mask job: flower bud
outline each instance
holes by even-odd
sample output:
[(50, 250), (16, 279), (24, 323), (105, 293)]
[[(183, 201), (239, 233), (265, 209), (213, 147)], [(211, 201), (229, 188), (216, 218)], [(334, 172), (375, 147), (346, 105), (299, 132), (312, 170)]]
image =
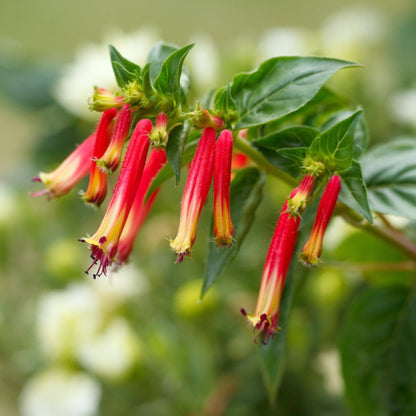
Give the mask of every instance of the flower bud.
[(176, 238), (170, 241), (170, 246), (178, 255), (177, 263), (182, 262), (184, 255), (190, 255), (192, 245), (194, 244), (196, 237), (198, 223), (201, 211), (207, 197), (212, 179), (214, 165), (215, 143), (215, 131), (211, 126), (204, 130), (197, 147), (189, 172), (181, 204), (181, 211), (178, 232)]
[(231, 219), (230, 206), (230, 191), (231, 169), (231, 165), (233, 145), (233, 138), (230, 130), (223, 130), (218, 138), (216, 143), (215, 154), (214, 181), (214, 209), (213, 213), (214, 219), (214, 240), (217, 246), (228, 246), (233, 243), (234, 229)]
[(103, 155), (109, 144), (112, 130), (112, 122), (118, 111), (114, 108), (104, 111), (102, 115), (96, 131), (96, 139), (93, 154), (93, 158), (91, 161), (91, 167), (88, 187), (86, 192), (81, 192), (81, 196), (85, 203), (100, 206), (107, 194), (107, 173), (103, 172), (97, 165), (95, 160)]
[(330, 179), (326, 186), (321, 198), (317, 211), (311, 234), (301, 253), (300, 258), (303, 263), (308, 266), (313, 266), (317, 264), (321, 255), (324, 235), (329, 222), (335, 207), (341, 187), (341, 179), (338, 175), (334, 175)]
[(113, 94), (109, 91), (103, 88), (94, 87), (94, 93), (91, 98), (89, 107), (91, 111), (103, 112), (109, 109), (114, 108), (118, 109), (122, 107), (124, 103), (124, 98), (121, 96), (117, 96)]
[(95, 160), (97, 164), (104, 172), (109, 173), (114, 172), (118, 167), (121, 161), (124, 144), (129, 134), (131, 122), (131, 110), (129, 105), (125, 104), (120, 111), (118, 115), (110, 142), (106, 150), (100, 159)]

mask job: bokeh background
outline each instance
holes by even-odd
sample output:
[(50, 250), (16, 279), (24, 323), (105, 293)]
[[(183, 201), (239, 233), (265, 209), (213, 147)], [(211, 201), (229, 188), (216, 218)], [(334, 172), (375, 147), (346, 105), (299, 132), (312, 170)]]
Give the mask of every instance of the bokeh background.
[[(262, 207), (238, 257), (202, 302), (198, 298), (205, 267), (210, 221), (208, 207), (200, 225), (198, 240), (192, 258), (176, 267), (166, 239), (175, 234), (182, 186), (167, 183), (139, 236), (131, 263), (107, 279), (92, 280), (83, 273), (88, 264), (88, 250), (75, 240), (81, 236), (93, 233), (102, 213), (83, 206), (75, 191), (57, 201), (30, 198), (27, 192), (40, 189), (29, 180), (39, 172), (53, 169), (65, 155), (92, 130), (96, 117), (87, 110), (87, 100), (94, 84), (109, 88), (113, 83), (106, 45), (112, 43), (128, 58), (142, 64), (152, 45), (160, 40), (176, 44), (197, 43), (188, 60), (196, 97), (228, 82), (236, 72), (253, 69), (263, 60), (275, 55), (320, 54), (361, 62), (364, 68), (342, 72), (333, 79), (330, 86), (364, 107), (373, 143), (416, 134), (416, 7), (413, 0), (353, 2), (330, 0), (280, 2), (271, 0), (193, 1), (101, 1), (1, 0), (0, 5), (0, 241), (0, 416), (184, 415), (348, 415), (336, 346), (339, 324), (352, 295), (362, 283), (375, 280), (374, 273), (330, 266), (347, 259), (354, 261), (385, 259), (386, 247), (336, 221), (327, 239), (326, 266), (313, 273), (302, 289), (290, 318), (286, 372), (274, 407), (270, 405), (263, 383), (251, 332), (239, 313), (241, 305), (253, 309), (264, 259), (280, 206), (288, 191), (284, 185), (269, 179)], [(374, 249), (363, 258), (363, 249), (371, 243)], [(388, 250), (393, 260), (400, 254)], [(393, 277), (387, 273), (382, 278), (387, 281)]]

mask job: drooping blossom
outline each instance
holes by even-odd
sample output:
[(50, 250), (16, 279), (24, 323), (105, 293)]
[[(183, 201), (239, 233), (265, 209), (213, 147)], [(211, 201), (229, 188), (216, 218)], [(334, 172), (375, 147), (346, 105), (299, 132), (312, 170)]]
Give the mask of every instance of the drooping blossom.
[(112, 263), (116, 255), (120, 236), (127, 220), (128, 215), (133, 204), (134, 198), (141, 179), (149, 146), (149, 137), (152, 127), (151, 121), (147, 119), (143, 119), (137, 124), (130, 140), (117, 182), (106, 212), (100, 225), (93, 236), (80, 239), (80, 241), (85, 242), (90, 245), (91, 255), (93, 262), (86, 272), (98, 263), (98, 269), (94, 276), (106, 275), (107, 269)]
[(302, 262), (306, 265), (313, 266), (317, 264), (321, 255), (324, 235), (333, 212), (341, 189), (341, 178), (337, 175), (333, 175), (327, 184), (321, 198), (317, 211), (311, 234), (303, 249), (300, 257)]
[(177, 263), (182, 262), (184, 255), (189, 255), (196, 238), (198, 222), (202, 208), (206, 200), (211, 184), (214, 166), (215, 144), (215, 131), (211, 126), (204, 129), (196, 150), (189, 172), (182, 199), (179, 225), (177, 235), (175, 239), (170, 241), (170, 246), (178, 255)]
[(233, 146), (233, 138), (230, 130), (223, 130), (218, 138), (216, 142), (215, 153), (214, 176), (214, 208), (213, 212), (214, 224), (213, 233), (214, 231), (214, 239), (217, 246), (227, 246), (232, 245), (234, 233), (234, 227), (231, 219), (230, 204), (230, 192), (231, 170), (231, 166)]
[(100, 158), (96, 160), (97, 165), (104, 171), (110, 173), (115, 171), (118, 167), (121, 161), (124, 144), (129, 134), (131, 122), (131, 109), (129, 105), (125, 104), (120, 111), (118, 115), (110, 142), (105, 152)]
[(277, 332), (281, 297), (286, 277), (293, 254), (295, 246), (301, 219), (301, 210), (294, 213), (289, 212), (289, 201), (294, 199), (301, 194), (303, 199), (307, 199), (312, 191), (314, 183), (310, 179), (308, 174), (302, 181), (300, 185), (292, 191), (289, 198), (285, 202), (279, 217), (266, 259), (261, 282), (257, 303), (254, 314), (249, 314), (242, 308), (241, 313), (246, 317), (257, 333), (256, 338), (261, 335), (263, 343), (267, 343), (270, 338)]
[(135, 196), (135, 198), (126, 223), (121, 234), (118, 247), (116, 259), (119, 264), (125, 263), (128, 259), (133, 248), (134, 241), (159, 192), (160, 188), (157, 188), (147, 199), (145, 199), (150, 186), (154, 178), (167, 161), (165, 151), (161, 149), (153, 149), (145, 166), (141, 180)]
[(95, 159), (99, 158), (103, 155), (109, 144), (112, 131), (112, 122), (117, 113), (117, 109), (113, 108), (103, 112), (96, 131), (96, 139), (92, 159), (90, 165), (90, 174), (88, 187), (86, 191), (81, 193), (81, 196), (84, 202), (98, 206), (100, 206), (107, 194), (107, 173), (103, 172), (97, 165)]
[(94, 132), (81, 144), (54, 170), (48, 173), (40, 172), (38, 176), (31, 179), (36, 182), (41, 182), (45, 185), (45, 189), (38, 192), (31, 193), (31, 195), (37, 197), (37, 196), (46, 195), (49, 197), (57, 198), (68, 193), (77, 183), (87, 175), (90, 170), (92, 157), (96, 139), (96, 133)]

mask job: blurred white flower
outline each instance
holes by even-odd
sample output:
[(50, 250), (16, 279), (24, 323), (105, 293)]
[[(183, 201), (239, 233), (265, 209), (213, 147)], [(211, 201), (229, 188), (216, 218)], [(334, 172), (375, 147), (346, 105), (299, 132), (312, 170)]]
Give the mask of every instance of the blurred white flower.
[(392, 116), (397, 122), (407, 125), (411, 126), (416, 127), (416, 86), (414, 88), (399, 92), (393, 95), (391, 99), (390, 108)]
[(315, 52), (316, 44), (316, 40), (313, 33), (304, 29), (292, 27), (276, 27), (268, 30), (260, 37), (259, 44), (259, 51), (261, 60), (265, 60), (277, 56), (299, 56), (310, 55)]
[(37, 332), (41, 346), (46, 355), (53, 360), (63, 360), (74, 356), (80, 347), (97, 333), (101, 324), (101, 310), (98, 297), (91, 287), (81, 284), (70, 285), (66, 290), (59, 291), (55, 291), (48, 293), (41, 298), (38, 309), (37, 322)]
[(76, 54), (73, 62), (65, 67), (62, 76), (55, 87), (54, 92), (55, 97), (60, 104), (70, 112), (82, 118), (91, 119), (97, 119), (97, 114), (88, 110), (88, 99), (93, 93), (93, 87), (97, 86), (105, 88), (111, 91), (115, 89), (117, 85), (115, 80), (110, 61), (108, 46), (110, 44), (114, 45), (120, 53), (128, 59), (140, 65), (143, 65), (151, 48), (157, 40), (157, 35), (152, 29), (143, 29), (129, 34), (115, 33), (109, 34), (102, 44), (88, 44), (82, 47)]
[(330, 350), (321, 352), (317, 357), (315, 364), (318, 371), (322, 374), (324, 383), (327, 391), (335, 395), (342, 395), (344, 388), (343, 377), (342, 379), (340, 359), (338, 351), (334, 349), (335, 350)]
[(116, 307), (131, 297), (137, 297), (146, 292), (148, 288), (148, 284), (144, 275), (138, 268), (131, 264), (121, 266), (118, 270), (111, 273), (108, 278), (92, 279), (89, 280), (89, 284), (99, 298), (102, 308), (107, 309)]
[(97, 414), (101, 393), (100, 385), (92, 378), (85, 373), (75, 372), (62, 368), (55, 367), (37, 374), (25, 384), (20, 397), (20, 408), (22, 416), (92, 416)]
[(321, 29), (320, 36), (321, 53), (328, 56), (359, 61), (365, 59), (371, 47), (381, 40), (384, 34), (384, 20), (378, 12), (369, 6), (359, 5), (347, 9), (343, 9), (332, 15), (325, 21)]
[(140, 358), (140, 345), (136, 335), (125, 320), (121, 318), (116, 318), (108, 325), (104, 331), (82, 346), (78, 354), (78, 358), (81, 364), (87, 369), (106, 379), (115, 380), (120, 379), (127, 375)]
[(192, 41), (195, 45), (189, 54), (187, 60), (187, 64), (191, 70), (192, 80), (192, 84), (194, 84), (198, 91), (207, 92), (205, 91), (215, 87), (219, 74), (219, 54), (216, 46), (212, 38), (205, 34), (198, 34), (192, 37)]

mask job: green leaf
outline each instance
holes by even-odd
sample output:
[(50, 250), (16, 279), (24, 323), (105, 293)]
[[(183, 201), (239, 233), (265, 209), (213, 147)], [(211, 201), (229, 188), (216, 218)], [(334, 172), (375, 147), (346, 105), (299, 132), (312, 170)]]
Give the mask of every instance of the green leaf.
[(110, 55), (111, 62), (117, 83), (121, 88), (131, 81), (136, 81), (140, 80), (141, 76), (141, 68), (137, 65), (123, 57), (117, 50), (114, 46), (110, 45), (109, 47)]
[(294, 177), (300, 176), (303, 161), (306, 156), (309, 147), (313, 140), (320, 132), (313, 128), (305, 126), (294, 126), (277, 131), (266, 136), (252, 141), (252, 143), (267, 159), (270, 163)]
[(364, 179), (367, 185), (369, 202), (372, 210), (385, 214), (392, 214), (406, 217), (412, 219), (416, 219), (416, 138), (403, 138), (384, 144), (380, 145), (372, 149), (361, 159)]
[(353, 413), (356, 416), (369, 416), (412, 415), (416, 414), (416, 320), (416, 296), (415, 291), (404, 286), (389, 286), (378, 288), (370, 288), (361, 293), (350, 306), (342, 329), (340, 341), (340, 349), (347, 396)]
[(184, 59), (194, 45), (190, 44), (171, 53), (167, 59), (162, 64), (159, 75), (157, 77), (154, 82), (154, 88), (163, 95), (169, 95), (173, 97), (178, 101), (181, 101), (181, 83), (180, 83)]
[[(292, 261), (285, 283), (282, 295), (279, 312), (279, 330), (269, 342), (265, 345), (262, 344), (259, 348), (259, 354), (260, 366), (265, 386), (268, 392), (270, 402), (274, 404), (276, 395), (284, 372), (286, 356), (286, 349), (287, 329), (292, 302), (295, 293), (300, 286), (299, 284), (309, 270), (296, 261)], [(300, 235), (297, 241), (303, 241)]]
[(310, 147), (310, 156), (314, 159), (323, 162), (330, 171), (342, 171), (350, 168), (353, 159), (355, 126), (361, 116), (361, 111), (358, 111), (347, 118), (335, 124), (317, 136), (312, 143)]
[(169, 139), (166, 148), (166, 155), (169, 162), (172, 167), (176, 178), (176, 184), (180, 183), (179, 182), (182, 163), (182, 158), (185, 146), (186, 141), (189, 135), (190, 125), (187, 120), (183, 125), (176, 126), (169, 134)]
[[(369, 141), (368, 132), (365, 122), (362, 115), (361, 116), (355, 125), (354, 134), (354, 153), (353, 155), (354, 159), (359, 159), (366, 149)], [(345, 109), (332, 113), (322, 126), (322, 130), (326, 130), (350, 116), (354, 114), (354, 111)]]
[(158, 42), (151, 50), (148, 56), (147, 61), (150, 65), (150, 78), (153, 83), (161, 71), (163, 62), (165, 62), (168, 57), (174, 52), (179, 49), (175, 46), (163, 43), (164, 42)]
[(256, 71), (237, 75), (233, 80), (231, 86), (231, 94), (237, 108), (239, 119), (236, 128), (244, 128), (263, 124), (280, 118), (300, 108), (310, 101), (318, 92), (327, 80), (340, 69), (357, 65), (353, 63), (335, 59), (311, 57), (278, 57), (265, 61)]
[(233, 247), (218, 248), (210, 242), (207, 266), (201, 294), (201, 298), (225, 268), (236, 256), (254, 220), (256, 210), (262, 198), (262, 192), (265, 180), (265, 176), (259, 172), (256, 168), (248, 168), (238, 172), (231, 184), (230, 195), (230, 204), (231, 216), (235, 231), (235, 241)]
[(372, 215), (369, 205), (367, 195), (367, 189), (362, 177), (361, 167), (359, 163), (353, 160), (351, 167), (347, 170), (340, 173), (342, 181), (341, 184), (341, 191), (339, 197), (340, 201), (361, 215), (371, 223), (373, 222)]

